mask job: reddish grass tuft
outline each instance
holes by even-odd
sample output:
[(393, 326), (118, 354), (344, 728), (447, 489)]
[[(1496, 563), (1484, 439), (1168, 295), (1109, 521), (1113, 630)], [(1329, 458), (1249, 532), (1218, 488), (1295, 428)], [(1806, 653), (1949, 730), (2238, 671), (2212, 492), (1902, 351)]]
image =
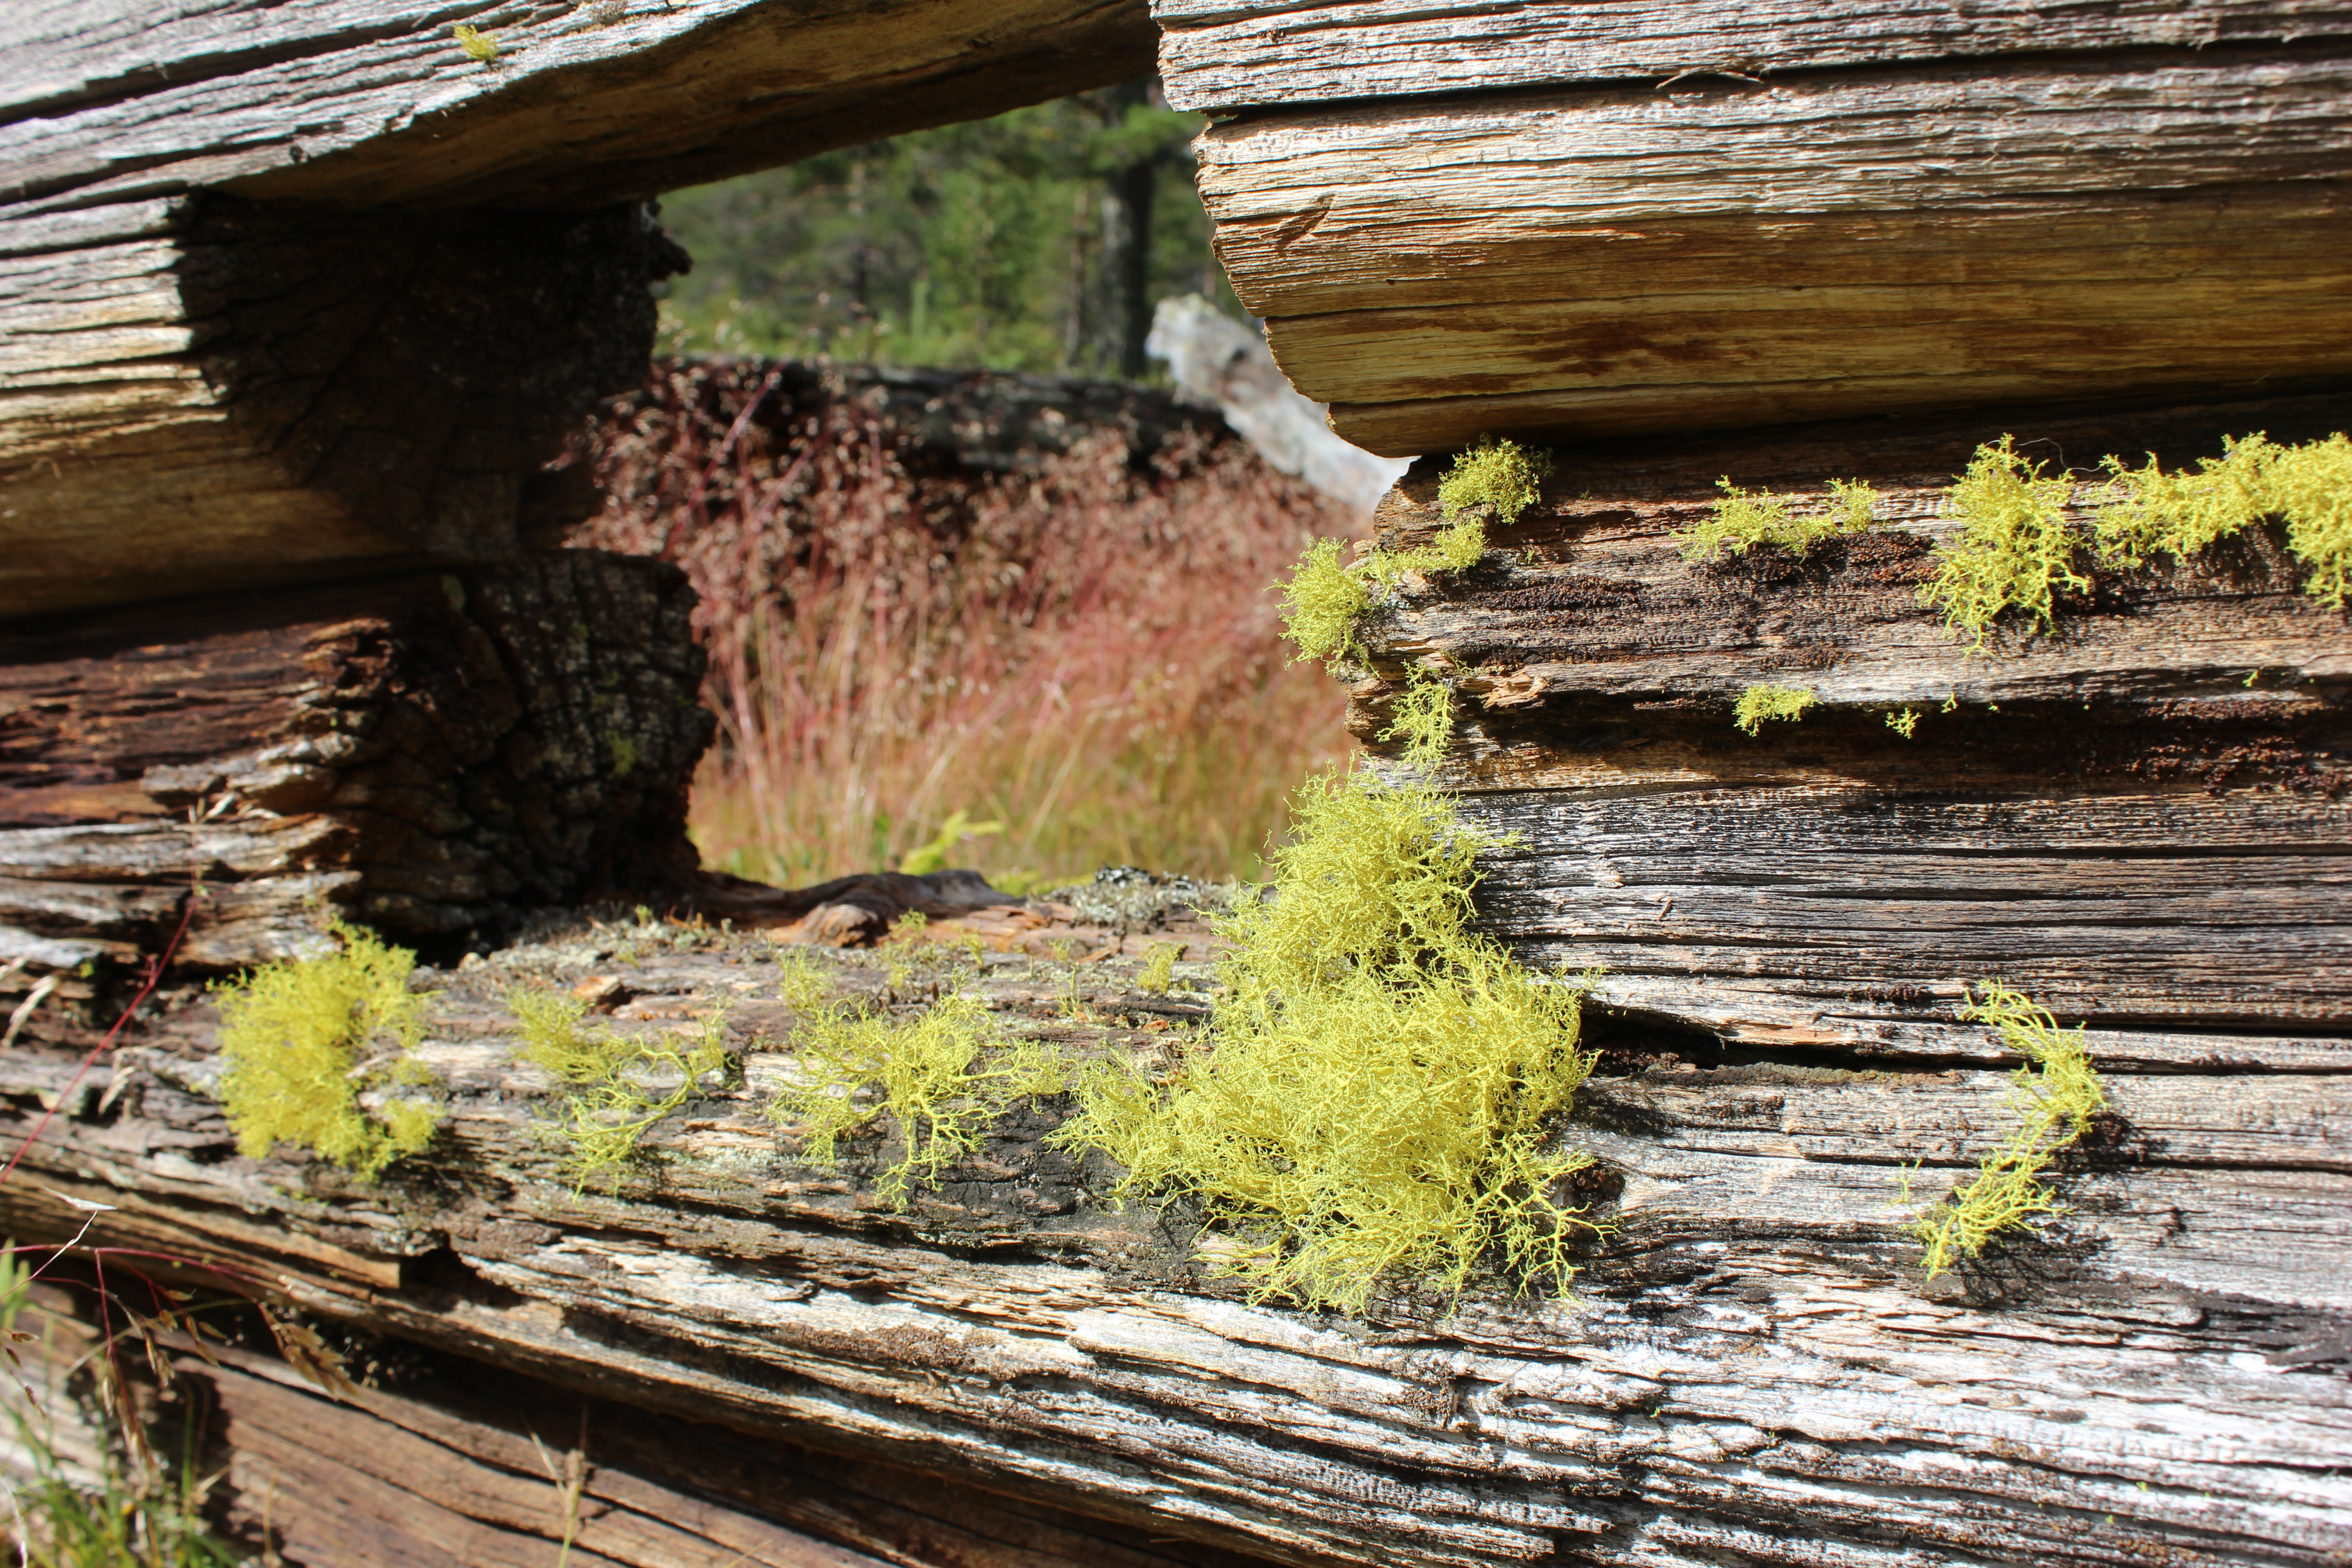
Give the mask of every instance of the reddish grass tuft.
[(692, 825), (707, 865), (789, 884), (898, 864), (958, 814), (1002, 830), (961, 838), (946, 857), (1014, 887), (1081, 878), (1106, 864), (1132, 864), (1213, 878), (1253, 876), (1298, 779), (1347, 752), (1343, 694), (1315, 668), (1289, 664), (1269, 591), (1311, 538), (1353, 532), (1353, 521), (1220, 432), (1180, 431), (1143, 455), (1117, 423), (999, 470), (947, 459), (889, 417), (883, 399), (817, 391), (755, 361), (667, 363), (605, 422), (598, 468), (611, 500), (573, 542), (676, 560), (696, 584), (721, 738), (697, 781)]

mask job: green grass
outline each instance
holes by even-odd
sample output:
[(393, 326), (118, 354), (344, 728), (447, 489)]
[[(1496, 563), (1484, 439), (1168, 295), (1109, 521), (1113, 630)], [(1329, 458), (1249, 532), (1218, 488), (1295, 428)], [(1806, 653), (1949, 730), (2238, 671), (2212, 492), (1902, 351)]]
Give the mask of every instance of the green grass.
[(1907, 1228), (1927, 1247), (1924, 1268), (1928, 1279), (1948, 1271), (1958, 1258), (1978, 1257), (1993, 1239), (2008, 1232), (2029, 1230), (2034, 1218), (2062, 1212), (2042, 1176), (2054, 1159), (2083, 1136), (2091, 1116), (2108, 1108), (2103, 1085), (2084, 1047), (2082, 1029), (2062, 1030), (2051, 1014), (1997, 981), (1983, 984), (1984, 997), (1960, 1009), (1961, 1019), (1992, 1025), (2005, 1046), (2027, 1060), (2015, 1075), (2011, 1100), (2021, 1124), (1998, 1148), (1982, 1158), (1976, 1179)]
[(410, 1056), (422, 1035), (423, 1003), (406, 989), (415, 957), (339, 920), (329, 926), (336, 949), (317, 956), (265, 965), (213, 988), (222, 1018), (223, 1074), (218, 1093), (244, 1155), (262, 1159), (280, 1142), (300, 1146), (368, 1181), (392, 1162), (428, 1144), (441, 1112), (429, 1100), (387, 1094), (373, 1110), (362, 1107), (362, 1093), (430, 1077)]

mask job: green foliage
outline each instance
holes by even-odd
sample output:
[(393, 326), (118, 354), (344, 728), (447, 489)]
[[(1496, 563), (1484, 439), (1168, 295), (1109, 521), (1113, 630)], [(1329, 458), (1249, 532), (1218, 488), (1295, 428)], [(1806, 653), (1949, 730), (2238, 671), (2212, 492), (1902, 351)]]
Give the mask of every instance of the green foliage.
[(1481, 436), (1469, 449), (1457, 453), (1448, 472), (1440, 480), (1438, 494), (1441, 515), (1448, 521), (1477, 504), (1490, 507), (1499, 521), (1507, 526), (1539, 499), (1540, 482), (1553, 471), (1553, 460), (1548, 452), (1522, 447), (1514, 441)]
[(1055, 1052), (1036, 1042), (1009, 1040), (982, 998), (960, 989), (909, 1016), (862, 1012), (831, 996), (823, 973), (804, 963), (786, 973), (782, 991), (802, 1019), (793, 1039), (800, 1080), (777, 1094), (766, 1109), (771, 1121), (797, 1131), (804, 1158), (823, 1167), (838, 1168), (838, 1141), (887, 1113), (898, 1126), (903, 1147), (877, 1181), (877, 1195), (894, 1207), (904, 1208), (913, 1181), (935, 1184), (942, 1169), (979, 1150), (982, 1130), (1020, 1099), (1060, 1092), (1067, 1086), (1067, 1068)]
[(1553, 1196), (1553, 1184), (1590, 1163), (1584, 1154), (1551, 1151), (1549, 1135), (1592, 1064), (1577, 1047), (1581, 988), (1562, 976), (1535, 975), (1471, 927), (1475, 854), (1496, 842), (1462, 825), (1447, 797), (1425, 789), (1384, 790), (1364, 779), (1323, 777), (1304, 787), (1294, 803), (1295, 838), (1276, 852), (1273, 898), (1246, 900), (1219, 925), (1231, 947), (1209, 1049), (1160, 1083), (1130, 1068), (1101, 1063), (1079, 1078), (1080, 1113), (1053, 1136), (1066, 1147), (1100, 1147), (1127, 1167), (1118, 1193), (1186, 1194), (1237, 1242), (1216, 1268), (1252, 1285), (1254, 1295), (1360, 1311), (1383, 1279), (1423, 1273), (1457, 1295), (1482, 1259), (1495, 1256), (1520, 1284), (1565, 1293), (1573, 1273), (1570, 1241), (1588, 1223)]
[(2184, 559), (2274, 515), (2287, 523), (2289, 549), (2307, 568), (2305, 593), (2339, 610), (2352, 595), (2352, 442), (2342, 434), (2295, 447), (2281, 447), (2259, 433), (2242, 439), (2226, 439), (2223, 458), (2201, 459), (2197, 469), (2165, 473), (2152, 453), (2141, 469), (2132, 469), (2112, 456), (2104, 464), (2111, 478), (2094, 525), (2100, 558), (2106, 564), (2137, 567), (2159, 552)]
[[(562, 1149), (563, 1166), (577, 1193), (599, 1178), (614, 1186), (647, 1130), (685, 1106), (697, 1091), (702, 1078), (727, 1069), (723, 1016), (715, 1011), (703, 1018), (693, 1040), (682, 1044), (679, 1036), (628, 1037), (587, 1023), (587, 1004), (561, 993), (517, 991), (505, 999), (523, 1040), (522, 1058), (572, 1088), (551, 1129), (551, 1137)], [(676, 1087), (660, 1089), (650, 1087), (676, 1075)]]
[(401, 1081), (417, 1081), (425, 1070), (408, 1057), (422, 1036), (423, 1004), (406, 989), (415, 957), (337, 919), (328, 928), (339, 948), (315, 957), (266, 965), (213, 987), (222, 1016), (221, 1100), (245, 1155), (261, 1159), (280, 1141), (302, 1146), (370, 1181), (392, 1161), (425, 1148), (440, 1117), (436, 1106), (410, 1097), (386, 1098), (374, 1112), (362, 1108), (362, 1094)]
[(1707, 520), (1674, 535), (1685, 560), (1709, 559), (1724, 549), (1737, 556), (1759, 544), (1777, 546), (1800, 558), (1831, 537), (1865, 531), (1875, 526), (1876, 492), (1865, 481), (1831, 480), (1828, 486), (1830, 505), (1826, 510), (1797, 513), (1795, 497), (1750, 491), (1736, 487), (1724, 476), (1717, 483), (1725, 493)]
[(1366, 551), (1353, 563), (1344, 562), (1339, 541), (1322, 538), (1308, 544), (1287, 584), (1282, 584), (1284, 634), (1299, 650), (1294, 660), (1320, 659), (1330, 668), (1365, 657), (1355, 637), (1356, 625), (1377, 606), (1373, 587), (1391, 591), (1409, 574), (1467, 569), (1480, 559), (1486, 548), (1484, 524), (1474, 519), (1439, 530), (1429, 544), (1399, 552)]
[(2060, 1030), (2053, 1016), (2020, 993), (1995, 982), (1984, 984), (1985, 998), (1962, 1008), (1960, 1018), (1992, 1025), (2006, 1046), (2027, 1059), (2015, 1076), (2011, 1100), (2021, 1124), (2001, 1146), (1983, 1157), (1976, 1179), (1907, 1229), (1927, 1247), (1924, 1267), (1928, 1279), (1948, 1271), (1960, 1256), (1976, 1257), (1991, 1239), (2006, 1231), (2028, 1229), (2033, 1216), (2061, 1212), (2041, 1176), (2057, 1154), (2081, 1139), (2091, 1116), (2108, 1108), (2104, 1088), (2084, 1048), (2082, 1029)]
[(1135, 101), (1113, 89), (826, 153), (741, 178), (665, 195), (662, 220), (696, 259), (694, 271), (667, 284), (664, 312), (678, 348), (765, 355), (1081, 374), (1118, 373), (1122, 331), (1118, 296), (1121, 251), (1106, 219), (1106, 196), (1117, 170), (1148, 163), (1154, 190), (1146, 284), (1149, 301), (1196, 291), (1241, 316), (1213, 255), (1186, 146), (1203, 119)]
[(1444, 681), (1417, 668), (1411, 673), (1405, 693), (1395, 700), (1391, 711), (1391, 722), (1380, 738), (1403, 741), (1402, 760), (1416, 766), (1430, 767), (1442, 761), (1452, 737), (1454, 720), (1453, 695)]
[(1734, 726), (1753, 737), (1759, 733), (1761, 725), (1768, 721), (1797, 721), (1819, 700), (1810, 689), (1759, 683), (1745, 688), (1735, 707)]
[(2053, 595), (2058, 588), (2084, 589), (2091, 584), (2073, 568), (2080, 544), (2063, 514), (2074, 487), (2063, 475), (2045, 476), (2042, 461), (2023, 459), (2015, 450), (2013, 437), (2005, 435), (1998, 445), (1979, 446), (1964, 474), (1947, 493), (1949, 511), (1964, 524), (1959, 538), (1937, 550), (1938, 568), (1919, 591), (1920, 601), (1942, 612), (1947, 626), (1971, 638), (1972, 651), (1988, 652), (1993, 622), (2006, 609), (2018, 608), (2044, 631), (2054, 624)]
[(972, 822), (968, 812), (961, 808), (954, 810), (931, 840), (908, 851), (902, 858), (898, 869), (909, 875), (926, 875), (948, 868), (950, 856), (956, 852), (964, 840), (1001, 834), (1005, 829), (1003, 822), (995, 820), (981, 823)]
[[(205, 1519), (205, 1501), (215, 1479), (199, 1474), (193, 1405), (174, 1473), (134, 1474), (115, 1457), (111, 1445), (98, 1445), (96, 1476), (77, 1477), (58, 1453), (54, 1422), (47, 1413), (11, 1403), (5, 1413), (14, 1430), (15, 1457), (28, 1473), (7, 1479), (13, 1510), (6, 1533), (11, 1562), (31, 1568), (239, 1568), (249, 1560), (246, 1552), (213, 1534)], [(102, 1422), (108, 1412), (92, 1408), (88, 1415)]]

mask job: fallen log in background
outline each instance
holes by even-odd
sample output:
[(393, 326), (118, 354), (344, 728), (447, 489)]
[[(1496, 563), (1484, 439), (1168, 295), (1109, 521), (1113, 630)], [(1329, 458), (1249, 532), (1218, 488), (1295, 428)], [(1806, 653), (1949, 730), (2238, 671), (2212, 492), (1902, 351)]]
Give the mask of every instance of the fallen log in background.
[[(0, 1058), (16, 1133), (45, 1100), (62, 1112), (0, 1201), (16, 1234), (59, 1237), (67, 1211), (43, 1189), (113, 1203), (101, 1238), (252, 1269), (312, 1313), (686, 1420), (931, 1471), (1129, 1528), (1292, 1563), (2327, 1563), (2352, 1549), (2342, 1378), (2352, 1306), (2338, 1260), (2352, 1238), (2346, 1052), (2339, 1042), (2232, 1042), (2261, 1071), (2196, 1061), (2128, 1030), (2093, 1033), (2116, 1112), (2063, 1179), (2064, 1223), (1932, 1283), (1899, 1223), (2014, 1125), (1999, 1047), (1982, 1028), (1777, 1061), (1650, 1020), (1596, 1019), (1606, 1057), (1563, 1136), (1601, 1158), (1595, 1197), (1614, 1227), (1589, 1248), (1576, 1306), (1520, 1300), (1490, 1279), (1449, 1308), (1406, 1287), (1360, 1321), (1250, 1303), (1210, 1271), (1221, 1242), (1148, 1207), (1106, 1207), (1110, 1170), (1039, 1142), (1064, 1112), (1051, 1100), (1013, 1115), (903, 1214), (877, 1202), (872, 1173), (895, 1141), (861, 1135), (843, 1173), (809, 1167), (760, 1112), (766, 1089), (795, 1070), (780, 964), (823, 963), (850, 995), (919, 1006), (971, 960), (950, 944), (831, 956), (704, 929), (626, 925), (566, 931), (418, 981), (431, 1016), (425, 1055), (448, 1087), (450, 1119), (436, 1148), (371, 1190), (307, 1159), (240, 1160), (205, 1088), (216, 1068), (209, 1004), (169, 1007), (137, 1050), (65, 1096), (69, 1058), (43, 1047)], [(624, 1030), (691, 1030), (722, 1005), (741, 1087), (718, 1079), (650, 1133), (613, 1192), (572, 1190), (543, 1075), (518, 1063), (508, 990), (535, 982), (598, 995)], [(971, 982), (1017, 1032), (1080, 1050), (1127, 1050), (1166, 1064), (1204, 1009), (1197, 932), (1146, 922), (1061, 961), (992, 954)], [(1141, 950), (1157, 939), (1188, 943), (1167, 996), (1135, 988)]]

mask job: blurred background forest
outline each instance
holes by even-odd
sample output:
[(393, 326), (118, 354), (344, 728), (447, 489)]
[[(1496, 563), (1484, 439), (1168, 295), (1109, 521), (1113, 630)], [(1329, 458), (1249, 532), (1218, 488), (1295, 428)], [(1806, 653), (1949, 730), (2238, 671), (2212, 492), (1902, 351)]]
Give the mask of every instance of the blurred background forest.
[(793, 886), (868, 869), (973, 866), (1016, 892), (1080, 879), (1118, 863), (1218, 879), (1254, 875), (1294, 786), (1347, 752), (1343, 692), (1318, 668), (1290, 664), (1270, 588), (1311, 538), (1359, 532), (1362, 520), (1267, 465), (1209, 408), (1173, 436), (1166, 392), (1138, 430), (1133, 393), (969, 376), (930, 405), (965, 421), (1011, 397), (1047, 405), (1042, 446), (1013, 460), (949, 461), (868, 364), (1166, 383), (1144, 351), (1156, 304), (1196, 293), (1244, 321), (1212, 252), (1187, 144), (1204, 122), (1164, 108), (1152, 83), (1136, 83), (836, 153), (664, 199), (662, 219), (695, 258), (664, 300), (664, 354), (646, 389), (604, 421), (599, 465), (609, 504), (574, 542), (667, 556), (695, 580), (720, 738), (697, 780), (692, 821), (707, 865)]
[(1196, 292), (1241, 315), (1211, 250), (1208, 222), (1194, 190), (1189, 142), (1204, 120), (1164, 108), (1154, 83), (1139, 82), (837, 152), (738, 180), (677, 193), (663, 201), (663, 221), (695, 258), (693, 272), (671, 282), (664, 313), (675, 351), (808, 359), (822, 353), (847, 362), (1145, 378), (1151, 373), (1142, 345), (1158, 300)]

